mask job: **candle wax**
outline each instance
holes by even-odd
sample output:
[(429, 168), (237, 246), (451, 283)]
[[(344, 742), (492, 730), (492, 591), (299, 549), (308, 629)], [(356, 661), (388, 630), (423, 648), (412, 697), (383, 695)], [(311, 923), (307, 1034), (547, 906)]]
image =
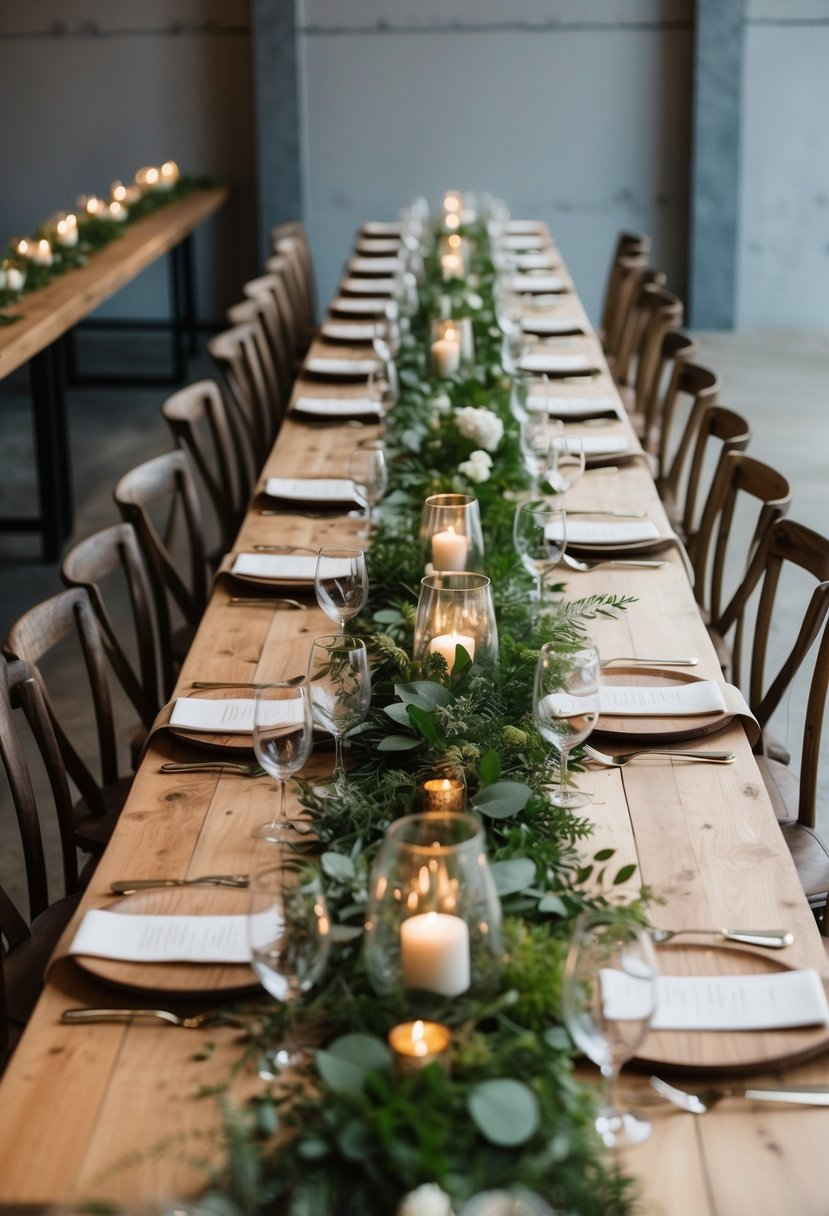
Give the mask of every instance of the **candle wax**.
[(471, 979), (469, 931), (466, 922), (459, 917), (442, 913), (430, 912), (408, 918), (401, 924), (400, 933), (404, 987), (429, 991), (446, 997), (459, 995), (469, 988)]
[(432, 560), (434, 568), (439, 571), (462, 571), (466, 569), (469, 544), (466, 536), (455, 532), (454, 528), (450, 526), (446, 531), (438, 532), (432, 536)]
[(454, 666), (456, 649), (457, 645), (461, 645), (467, 652), (472, 660), (474, 660), (475, 648), (475, 641), (472, 636), (453, 632), (454, 633), (436, 636), (429, 643), (429, 652), (437, 652), (444, 656), (450, 674)]

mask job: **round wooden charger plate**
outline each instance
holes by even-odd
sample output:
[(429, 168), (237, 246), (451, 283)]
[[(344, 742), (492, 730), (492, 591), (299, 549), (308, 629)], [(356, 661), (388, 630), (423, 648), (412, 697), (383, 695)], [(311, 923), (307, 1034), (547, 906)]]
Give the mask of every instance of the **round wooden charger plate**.
[[(247, 964), (168, 962), (162, 963), (126, 962), (89, 956), (73, 956), (81, 968), (98, 979), (119, 987), (160, 993), (166, 996), (208, 997), (252, 990), (258, 987), (256, 976)], [(185, 887), (141, 892), (121, 898), (108, 906), (105, 910), (126, 915), (247, 915), (249, 894), (246, 890), (211, 887)]]
[[(634, 1057), (638, 1062), (660, 1068), (740, 1071), (771, 1067), (815, 1054), (829, 1045), (829, 1026), (756, 1031), (651, 1031)], [(686, 943), (669, 943), (657, 948), (657, 958), (662, 975), (705, 976), (771, 974), (794, 969), (767, 951), (755, 951), (737, 946)]]
[[(702, 737), (719, 731), (731, 723), (734, 715), (722, 712), (674, 717), (601, 714), (592, 734), (626, 743), (641, 740), (648, 743), (675, 742)], [(613, 666), (602, 671), (602, 682), (609, 685), (636, 685), (652, 687), (665, 687), (699, 682), (702, 677), (678, 670), (648, 668), (637, 666)]]

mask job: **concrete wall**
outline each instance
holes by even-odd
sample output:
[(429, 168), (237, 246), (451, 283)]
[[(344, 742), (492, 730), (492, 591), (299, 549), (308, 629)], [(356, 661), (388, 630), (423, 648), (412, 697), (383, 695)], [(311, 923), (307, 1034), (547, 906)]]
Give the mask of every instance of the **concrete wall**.
[(742, 158), (737, 291), (737, 325), (742, 328), (784, 325), (829, 326), (829, 70), (829, 0), (751, 0), (747, 3), (743, 71)]
[[(0, 182), (0, 241), (30, 230), (53, 211), (72, 208), (79, 193), (105, 193), (114, 178), (130, 179), (136, 168), (172, 157), (186, 173), (215, 175), (230, 183), (234, 196), (221, 214), (198, 233), (196, 246), (200, 315), (214, 319), (240, 294), (240, 285), (256, 271), (251, 47), (248, 0), (72, 0), (27, 0), (26, 4), (0, 3)], [(107, 315), (164, 316), (167, 308), (166, 276), (158, 265), (103, 309)]]
[(514, 215), (540, 217), (549, 221), (592, 314), (596, 317), (612, 245), (620, 228), (651, 233), (655, 263), (664, 267), (674, 288), (684, 294), (693, 37), (693, 0), (510, 0), (348, 0), (296, 0), (304, 160), (304, 208), (320, 270), (322, 299), (330, 296), (356, 227), (363, 218), (392, 218), (408, 195), (424, 193), (436, 204), (446, 188), (488, 189), (507, 199)]

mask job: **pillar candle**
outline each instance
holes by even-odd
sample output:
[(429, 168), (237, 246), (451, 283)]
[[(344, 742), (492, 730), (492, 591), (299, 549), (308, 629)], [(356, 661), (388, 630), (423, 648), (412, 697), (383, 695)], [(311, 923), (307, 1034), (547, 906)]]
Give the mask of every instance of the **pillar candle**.
[(472, 660), (474, 660), (475, 648), (475, 639), (471, 636), (455, 632), (448, 634), (440, 635), (430, 640), (428, 649), (430, 653), (435, 652), (439, 653), (445, 658), (450, 675), (454, 665), (457, 645), (461, 645), (467, 652)]
[(447, 530), (433, 534), (431, 543), (432, 547), (432, 562), (436, 571), (465, 571), (469, 546), (468, 538), (463, 533), (456, 533), (454, 527), (450, 526)]
[(448, 997), (460, 995), (469, 988), (471, 979), (469, 930), (466, 922), (459, 917), (443, 913), (430, 912), (413, 916), (402, 922), (400, 932), (404, 987), (429, 991)]
[(448, 378), (458, 371), (460, 365), (461, 351), (459, 334), (453, 329), (447, 328), (444, 332), (442, 337), (436, 340), (431, 347), (432, 360), (435, 371), (439, 378)]

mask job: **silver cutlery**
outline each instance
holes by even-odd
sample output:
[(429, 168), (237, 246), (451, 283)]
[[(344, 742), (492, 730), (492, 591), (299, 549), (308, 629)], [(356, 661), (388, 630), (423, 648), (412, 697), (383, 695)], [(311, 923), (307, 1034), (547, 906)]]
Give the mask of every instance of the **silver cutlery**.
[(254, 544), (252, 547), (253, 551), (279, 553), (303, 553), (316, 554), (317, 550), (307, 546), (296, 546), (280, 544)]
[(256, 689), (266, 686), (261, 682), (231, 681), (192, 681), (190, 687), (193, 689), (210, 689), (214, 690), (219, 689)]
[(266, 596), (252, 597), (231, 596), (228, 601), (229, 606), (259, 606), (297, 610), (306, 610), (308, 606), (296, 600), (282, 597), (278, 598)]
[(794, 936), (791, 931), (775, 930), (700, 929), (688, 928), (673, 930), (651, 928), (650, 934), (654, 942), (659, 945), (668, 943), (679, 935), (694, 934), (717, 937), (724, 940), (771, 949), (781, 949), (793, 944)]
[(62, 1021), (67, 1024), (83, 1024), (107, 1022), (131, 1022), (135, 1020), (148, 1019), (165, 1022), (173, 1026), (190, 1030), (197, 1030), (223, 1023), (236, 1025), (236, 1019), (216, 1011), (209, 1011), (190, 1016), (181, 1016), (167, 1010), (159, 1009), (76, 1008), (64, 1010), (62, 1014)]
[(609, 465), (585, 470), (584, 476), (594, 476), (618, 473), (620, 470), (619, 466), (615, 466)]
[(262, 508), (258, 512), (260, 516), (272, 517), (279, 516), (298, 517), (310, 519), (334, 519), (343, 512), (321, 512), (302, 510), (298, 510)]
[(603, 566), (638, 568), (643, 569), (656, 569), (664, 567), (667, 563), (665, 560), (609, 558), (599, 559), (593, 559), (588, 561), (577, 559), (565, 551), (562, 558), (563, 562), (572, 569), (581, 572), (588, 572)]
[(163, 879), (157, 878), (113, 881), (110, 886), (112, 893), (119, 895), (131, 894), (139, 890), (167, 888), (177, 888), (193, 886), (214, 886), (244, 889), (249, 886), (249, 876), (245, 874), (227, 874), (225, 875), (206, 875), (188, 879)]
[(691, 1093), (669, 1084), (660, 1078), (651, 1075), (650, 1083), (654, 1090), (667, 1100), (687, 1112), (700, 1115), (705, 1113), (725, 1098), (736, 1097), (754, 1101), (768, 1101), (819, 1106), (829, 1106), (829, 1086), (824, 1085), (808, 1086), (761, 1086), (746, 1088), (728, 1087), (706, 1088), (697, 1093)]
[(190, 773), (215, 771), (235, 773), (247, 777), (254, 778), (266, 775), (264, 768), (255, 763), (211, 761), (188, 763), (166, 762), (161, 765), (159, 771), (165, 773)]
[(596, 516), (620, 518), (641, 519), (647, 518), (647, 512), (640, 510), (604, 509), (577, 509), (565, 508), (567, 516)]
[(658, 756), (720, 764), (732, 764), (736, 758), (736, 753), (720, 751), (681, 751), (650, 748), (641, 749), (613, 756), (601, 752), (589, 745), (585, 745), (584, 750), (587, 757), (597, 763), (607, 767), (624, 767), (637, 757), (644, 756)]
[(662, 667), (692, 667), (697, 665), (699, 661), (697, 657), (673, 658), (655, 658), (628, 656), (617, 656), (601, 660), (601, 667), (606, 667), (616, 663), (647, 665), (654, 665)]

